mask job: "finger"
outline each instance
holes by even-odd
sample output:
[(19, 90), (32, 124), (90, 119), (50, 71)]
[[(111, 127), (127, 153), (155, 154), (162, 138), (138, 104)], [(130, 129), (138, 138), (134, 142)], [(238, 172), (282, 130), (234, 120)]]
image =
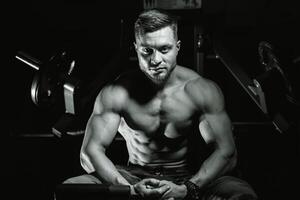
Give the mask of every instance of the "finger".
[(155, 186), (156, 187), (160, 185), (160, 180), (152, 178), (148, 178), (143, 180), (145, 185)]
[(161, 196), (159, 191), (156, 189), (144, 189), (141, 191), (144, 197), (157, 197)]
[(221, 200), (225, 199), (219, 196), (215, 195), (214, 196), (213, 195), (211, 199), (214, 200)]
[(218, 196), (214, 196), (213, 195), (212, 200), (219, 200), (219, 197)]
[(164, 185), (156, 189), (160, 195), (165, 194), (169, 189), (170, 191), (170, 186), (168, 185)]
[(170, 196), (172, 193), (172, 187), (167, 185), (162, 187), (166, 187), (169, 189), (163, 191), (165, 192), (162, 193), (161, 194), (161, 199), (166, 200), (169, 198), (172, 198)]
[(170, 188), (170, 186), (166, 185), (163, 186), (158, 188), (149, 189), (144, 192), (148, 195), (146, 196), (163, 196), (168, 193), (168, 192)]
[(160, 179), (159, 186), (168, 185), (170, 182), (169, 181), (161, 180)]
[(215, 197), (215, 195), (210, 195), (212, 196), (209, 196), (208, 200), (215, 200), (216, 195)]

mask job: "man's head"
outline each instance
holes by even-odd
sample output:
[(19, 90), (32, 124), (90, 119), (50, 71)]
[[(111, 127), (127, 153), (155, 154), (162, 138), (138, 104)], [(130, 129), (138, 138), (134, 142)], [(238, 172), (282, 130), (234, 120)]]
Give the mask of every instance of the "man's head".
[(138, 58), (140, 68), (154, 83), (158, 84), (162, 84), (166, 82), (170, 76), (172, 71), (176, 67), (177, 63), (177, 55), (180, 48), (180, 41), (178, 40), (177, 29), (177, 19), (173, 16), (165, 12), (157, 9), (150, 9), (142, 12), (139, 16), (135, 23), (134, 29), (135, 31), (135, 43), (134, 43)]

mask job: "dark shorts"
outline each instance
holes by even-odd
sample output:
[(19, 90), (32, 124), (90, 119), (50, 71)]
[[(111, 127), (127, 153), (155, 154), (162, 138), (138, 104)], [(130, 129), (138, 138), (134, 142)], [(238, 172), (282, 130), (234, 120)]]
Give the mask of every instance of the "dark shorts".
[(137, 165), (131, 164), (126, 165), (128, 166), (118, 166), (117, 164), (117, 168), (122, 175), (130, 184), (134, 184), (145, 178), (155, 178), (159, 180), (166, 180), (171, 181), (178, 184), (182, 184), (185, 181), (191, 178), (192, 174), (190, 173), (188, 168), (184, 166), (182, 167), (178, 167), (166, 168), (162, 166), (158, 167), (145, 167)]
[[(116, 166), (121, 175), (131, 184), (134, 184), (145, 178), (155, 178), (161, 180), (166, 180), (171, 181), (177, 184), (181, 184), (192, 177), (192, 175), (186, 167), (169, 168), (159, 167), (144, 167), (136, 165), (130, 164), (126, 166), (122, 166), (118, 165)], [(257, 199), (257, 196), (254, 191), (248, 183), (241, 179), (233, 176), (222, 176), (212, 182), (204, 188), (204, 194), (202, 199), (211, 199), (212, 196), (220, 197), (232, 200), (242, 199), (244, 200)], [(95, 173), (92, 173), (70, 178), (63, 183), (92, 183), (101, 184), (100, 180)]]

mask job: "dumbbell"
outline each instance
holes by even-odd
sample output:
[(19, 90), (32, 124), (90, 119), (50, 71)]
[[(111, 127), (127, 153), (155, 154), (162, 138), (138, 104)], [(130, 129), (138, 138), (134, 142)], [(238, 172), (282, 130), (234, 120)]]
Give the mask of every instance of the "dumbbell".
[(31, 89), (30, 93), (32, 102), (37, 106), (42, 109), (50, 109), (54, 106), (64, 103), (66, 111), (75, 113), (74, 108), (74, 103), (73, 94), (69, 94), (73, 92), (77, 81), (71, 75), (75, 67), (75, 60), (65, 51), (60, 51), (52, 56), (45, 63), (22, 51), (18, 51), (15, 57), (17, 59), (31, 67), (35, 70), (35, 74), (32, 81), (31, 85)]

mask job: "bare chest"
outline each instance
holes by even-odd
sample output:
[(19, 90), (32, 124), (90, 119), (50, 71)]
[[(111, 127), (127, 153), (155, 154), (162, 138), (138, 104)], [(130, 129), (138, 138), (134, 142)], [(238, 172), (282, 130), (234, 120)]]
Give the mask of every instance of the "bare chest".
[(182, 135), (187, 132), (191, 125), (193, 121), (193, 117), (195, 113), (195, 110), (191, 102), (182, 94), (178, 92), (167, 95), (154, 98), (146, 104), (142, 105), (134, 102), (131, 102), (124, 114), (124, 118), (131, 129), (141, 131), (149, 137), (159, 134), (163, 134), (170, 138), (174, 138)]

